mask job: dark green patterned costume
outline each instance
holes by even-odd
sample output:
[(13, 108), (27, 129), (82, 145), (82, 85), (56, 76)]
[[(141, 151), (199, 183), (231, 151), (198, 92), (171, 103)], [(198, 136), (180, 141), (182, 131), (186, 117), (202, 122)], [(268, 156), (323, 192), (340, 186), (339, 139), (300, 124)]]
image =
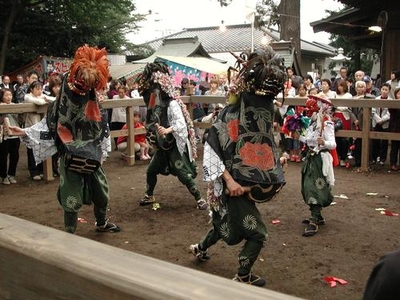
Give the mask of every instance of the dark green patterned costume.
[[(140, 201), (140, 205), (146, 205), (155, 202), (154, 191), (157, 181), (157, 174), (177, 176), (180, 182), (186, 186), (196, 202), (199, 209), (207, 209), (207, 202), (203, 199), (194, 179), (197, 177), (197, 166), (195, 162), (196, 154), (196, 145), (194, 139), (194, 131), (192, 125), (192, 121), (186, 109), (186, 107), (175, 93), (172, 79), (169, 74), (167, 66), (162, 63), (153, 63), (147, 65), (139, 80), (139, 90), (145, 101), (147, 108), (146, 126), (147, 132), (146, 136), (148, 141), (155, 149), (155, 153), (147, 169), (146, 176), (146, 190), (144, 198)], [(163, 136), (158, 134), (157, 130), (158, 126), (173, 131)]]
[(208, 194), (209, 205), (212, 209), (212, 215), (213, 227), (198, 245), (192, 245), (190, 250), (197, 249), (198, 254), (205, 251), (221, 239), (229, 245), (236, 245), (245, 239), (245, 244), (238, 256), (239, 264), (238, 273), (234, 280), (262, 286), (266, 282), (259, 277), (251, 274), (252, 267), (266, 241), (267, 229), (262, 217), (254, 202), (249, 199), (248, 194), (233, 197), (225, 193), (227, 186), (222, 175), (226, 169), (233, 179), (243, 187), (256, 185), (262, 187), (265, 191), (263, 195), (266, 201), (270, 200), (278, 193), (285, 183), (282, 167), (280, 163), (278, 150), (274, 142), (272, 129), (274, 108), (273, 99), (283, 87), (283, 82), (285, 77), (280, 58), (269, 48), (267, 52), (260, 51), (252, 54), (246, 66), (240, 73), (238, 84), (238, 93), (233, 94), (236, 101), (228, 106), (220, 113), (219, 117), (210, 130), (204, 150), (203, 167), (204, 179), (211, 182)]

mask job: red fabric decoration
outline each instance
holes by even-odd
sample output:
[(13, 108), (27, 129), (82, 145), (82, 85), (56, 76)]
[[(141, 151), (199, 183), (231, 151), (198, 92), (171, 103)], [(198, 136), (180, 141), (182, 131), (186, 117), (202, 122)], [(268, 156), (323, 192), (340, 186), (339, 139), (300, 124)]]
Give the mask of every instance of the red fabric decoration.
[(339, 160), (338, 155), (336, 149), (337, 148), (330, 150), (330, 154), (332, 155), (333, 161), (333, 166), (335, 167), (339, 165)]
[(339, 278), (327, 276), (325, 278), (324, 276), (324, 281), (325, 281), (330, 284), (331, 287), (335, 287), (337, 286), (337, 282), (338, 282), (343, 285), (347, 284), (347, 281), (344, 280)]

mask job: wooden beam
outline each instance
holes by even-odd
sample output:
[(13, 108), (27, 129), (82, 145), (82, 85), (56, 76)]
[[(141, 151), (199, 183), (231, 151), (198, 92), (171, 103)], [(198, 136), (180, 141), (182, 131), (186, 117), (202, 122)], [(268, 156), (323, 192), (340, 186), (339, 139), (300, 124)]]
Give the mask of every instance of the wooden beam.
[[(207, 300), (211, 299), (294, 300), (298, 298), (261, 288), (251, 286), (206, 273), (184, 267), (141, 255), (41, 225), (0, 213), (0, 299), (39, 299), (43, 300), (72, 299), (76, 300), (111, 299), (126, 300), (130, 299), (163, 300), (186, 299)], [(196, 259), (188, 253), (188, 259)], [(113, 235), (108, 232), (103, 235)]]

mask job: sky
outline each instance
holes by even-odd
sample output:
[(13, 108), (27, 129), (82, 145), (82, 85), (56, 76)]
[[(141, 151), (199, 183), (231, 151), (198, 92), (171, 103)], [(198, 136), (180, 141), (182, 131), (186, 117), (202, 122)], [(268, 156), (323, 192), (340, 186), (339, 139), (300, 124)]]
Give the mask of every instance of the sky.
[[(142, 27), (138, 33), (128, 35), (128, 39), (132, 42), (138, 44), (146, 42), (181, 30), (185, 28), (216, 26), (221, 25), (221, 20), (226, 25), (233, 25), (249, 23), (246, 19), (246, 0), (233, 0), (229, 6), (222, 8), (217, 0), (136, 0), (137, 13), (147, 14), (150, 9), (153, 13), (147, 17), (147, 21), (138, 24)], [(344, 6), (336, 0), (301, 0), (301, 38), (308, 41), (317, 41), (323, 43), (329, 43), (329, 34), (324, 32), (320, 33), (314, 33), (310, 23), (319, 20), (328, 16), (325, 10), (338, 11)]]

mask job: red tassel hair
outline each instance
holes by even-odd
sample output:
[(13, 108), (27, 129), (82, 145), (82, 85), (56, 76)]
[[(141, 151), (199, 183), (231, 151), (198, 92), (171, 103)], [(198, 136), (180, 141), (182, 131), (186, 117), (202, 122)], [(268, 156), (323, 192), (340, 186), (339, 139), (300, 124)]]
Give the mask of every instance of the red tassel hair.
[(109, 62), (107, 58), (107, 52), (105, 48), (99, 49), (96, 47), (89, 47), (88, 45), (84, 45), (76, 50), (73, 62), (72, 62), (68, 79), (68, 82), (83, 91), (88, 91), (94, 88), (100, 90), (106, 86), (109, 75)]

